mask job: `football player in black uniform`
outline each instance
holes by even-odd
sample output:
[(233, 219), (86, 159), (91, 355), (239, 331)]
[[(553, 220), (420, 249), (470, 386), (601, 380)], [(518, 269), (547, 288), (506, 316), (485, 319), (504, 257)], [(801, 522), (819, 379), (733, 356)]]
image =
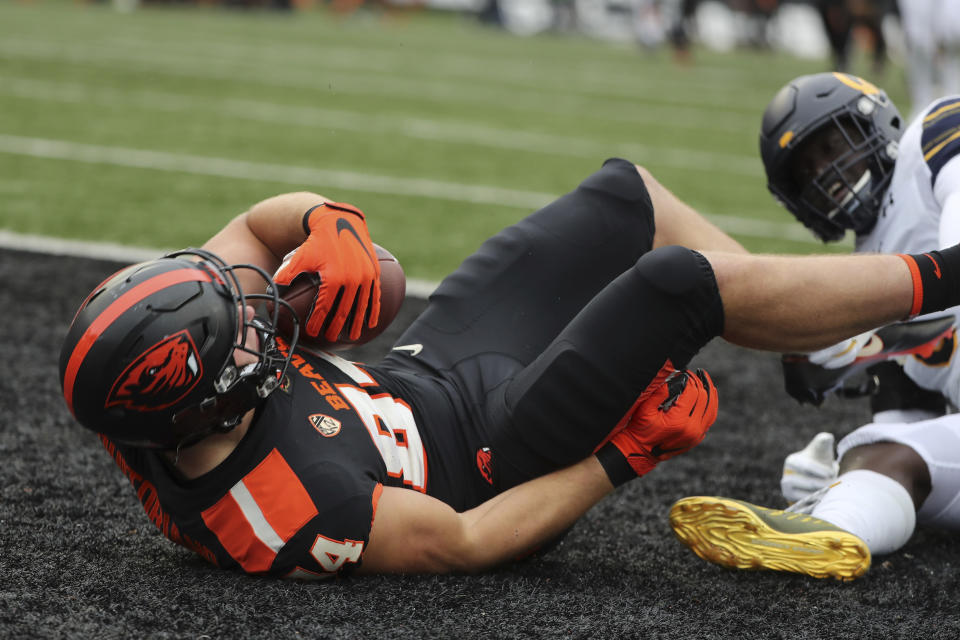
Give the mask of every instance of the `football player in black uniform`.
[[(273, 576), (324, 577), (355, 569), (365, 572), (479, 571), (521, 556), (559, 535), (612, 489), (699, 443), (717, 414), (717, 393), (707, 373), (685, 369), (693, 354), (716, 335), (752, 348), (810, 352), (880, 324), (960, 302), (960, 249), (948, 249), (931, 257), (885, 256), (755, 257), (675, 197), (641, 167), (613, 158), (570, 193), (489, 239), (435, 290), (424, 313), (413, 322), (384, 361), (369, 366), (298, 346), (296, 335), (277, 336), (277, 314), (285, 312), (273, 278), (287, 283), (300, 272), (319, 272), (324, 283), (320, 302), (301, 330), (335, 336), (377, 323), (378, 269), (362, 212), (311, 193), (289, 193), (265, 200), (231, 221), (202, 247), (126, 268), (95, 288), (78, 310), (61, 349), (60, 372), (65, 402), (80, 423), (96, 432), (133, 485), (150, 519), (167, 537), (220, 566)], [(255, 315), (254, 306), (266, 297), (271, 314)]]

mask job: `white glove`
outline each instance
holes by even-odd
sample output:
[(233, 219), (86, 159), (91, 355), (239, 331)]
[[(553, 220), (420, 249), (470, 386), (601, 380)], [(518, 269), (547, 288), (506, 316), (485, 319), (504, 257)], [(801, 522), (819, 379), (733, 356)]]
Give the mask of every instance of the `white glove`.
[(784, 462), (781, 484), (781, 491), (787, 502), (791, 504), (798, 501), (833, 482), (838, 476), (839, 465), (835, 458), (834, 437), (832, 433), (822, 432), (815, 436), (805, 448), (787, 456)]
[(870, 330), (826, 348), (808, 354), (808, 359), (811, 363), (816, 364), (826, 369), (835, 369), (847, 366), (854, 362), (863, 348), (867, 345), (876, 330)]

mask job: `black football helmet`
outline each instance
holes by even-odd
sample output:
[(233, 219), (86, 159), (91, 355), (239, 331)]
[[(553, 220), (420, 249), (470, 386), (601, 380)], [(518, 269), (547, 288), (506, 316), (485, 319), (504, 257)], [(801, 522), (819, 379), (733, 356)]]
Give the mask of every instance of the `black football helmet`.
[[(61, 349), (59, 365), (62, 391), (70, 411), (83, 426), (117, 441), (141, 447), (175, 448), (191, 444), (212, 433), (228, 431), (237, 425), (241, 418), (279, 385), (297, 341), (296, 323), (283, 348), (276, 342), (277, 315), (285, 307), (296, 321), (296, 315), (278, 295), (277, 288), (268, 274), (255, 265), (228, 265), (213, 253), (199, 249), (187, 249), (123, 269), (104, 281), (83, 301), (72, 322)], [(251, 269), (266, 281), (265, 293), (244, 294), (235, 270)], [(270, 316), (247, 318), (244, 307), (266, 299)], [(256, 361), (238, 368), (233, 358), (236, 348), (254, 355)], [(250, 328), (256, 331), (260, 344), (251, 346), (245, 343)]]
[[(881, 210), (882, 199), (891, 179), (903, 126), (899, 112), (884, 92), (865, 80), (848, 74), (828, 72), (798, 77), (780, 90), (769, 104), (763, 115), (760, 136), (760, 150), (767, 176), (769, 190), (799, 220), (824, 242), (841, 240), (848, 228), (859, 234), (870, 232)], [(831, 131), (839, 134), (834, 158), (808, 177), (798, 177), (798, 166), (814, 151), (810, 148)]]

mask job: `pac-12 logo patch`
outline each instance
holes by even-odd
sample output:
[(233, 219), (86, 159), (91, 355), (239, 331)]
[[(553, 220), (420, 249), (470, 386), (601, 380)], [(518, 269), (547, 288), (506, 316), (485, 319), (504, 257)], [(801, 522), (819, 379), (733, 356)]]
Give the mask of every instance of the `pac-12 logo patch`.
[(493, 485), (492, 453), (489, 447), (483, 447), (477, 450), (476, 459), (477, 468), (484, 479), (488, 484)]
[(106, 401), (106, 407), (120, 406), (137, 411), (156, 411), (172, 406), (186, 396), (200, 380), (203, 374), (202, 364), (190, 333), (185, 329), (164, 339), (146, 350), (123, 371), (113, 384)]
[(341, 421), (323, 414), (313, 414), (307, 417), (312, 426), (322, 435), (326, 437), (332, 437), (337, 435), (341, 429)]

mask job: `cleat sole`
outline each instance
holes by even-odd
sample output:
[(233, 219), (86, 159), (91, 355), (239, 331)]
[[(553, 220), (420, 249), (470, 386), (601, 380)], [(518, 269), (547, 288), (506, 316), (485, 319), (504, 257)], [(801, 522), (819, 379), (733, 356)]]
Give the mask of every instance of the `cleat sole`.
[[(809, 516), (749, 506), (736, 500), (711, 497), (691, 497), (677, 501), (670, 510), (670, 524), (676, 536), (698, 556), (712, 563), (735, 569), (763, 569), (803, 574), (816, 578), (832, 577), (844, 581), (852, 580), (862, 575), (869, 569), (871, 557), (868, 547), (859, 537)], [(773, 525), (762, 516), (765, 511), (770, 521), (781, 520), (791, 531), (786, 531)], [(828, 528), (802, 531), (811, 522), (824, 524)]]

